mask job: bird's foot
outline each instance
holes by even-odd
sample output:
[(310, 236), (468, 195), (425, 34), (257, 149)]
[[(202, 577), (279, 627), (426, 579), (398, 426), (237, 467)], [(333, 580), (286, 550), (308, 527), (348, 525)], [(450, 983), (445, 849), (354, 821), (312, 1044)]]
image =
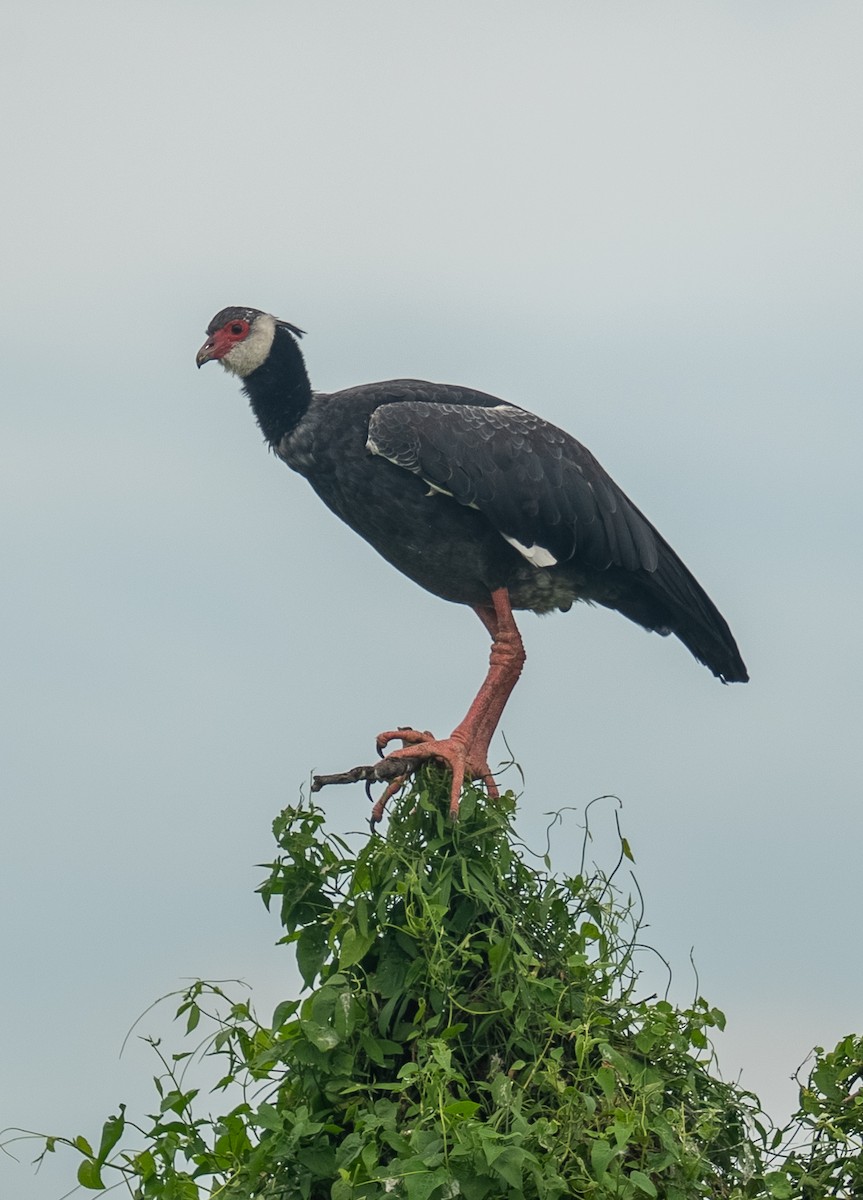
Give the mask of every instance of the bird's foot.
[[(465, 778), (483, 781), (490, 798), (497, 799), (500, 794), (488, 764), (486, 751), (477, 752), (455, 733), (446, 739), (437, 739), (428, 731), (418, 731), (408, 726), (379, 734), (375, 744), (382, 759), (375, 764), (355, 767), (348, 771), (329, 775), (314, 775), (310, 791), (316, 792), (329, 785), (365, 781), (367, 793), (371, 801), (371, 785), (376, 782), (387, 783), (385, 789), (373, 806), (370, 822), (373, 829), (382, 819), (387, 803), (402, 787), (408, 778), (427, 761), (435, 759), (444, 763), (452, 771), (449, 813), (454, 820), (458, 815), (461, 791)], [(402, 741), (402, 747), (383, 756), (385, 748), (391, 741)]]
[(450, 817), (455, 820), (458, 815), (461, 792), (465, 778), (480, 780), (484, 783), (490, 797), (494, 799), (499, 798), (499, 792), (486, 759), (486, 754), (475, 755), (465, 741), (454, 734), (445, 739), (435, 739), (430, 733), (417, 731), (406, 727), (380, 734), (375, 742), (380, 755), (391, 740), (401, 740), (403, 744), (401, 748), (387, 754), (379, 765), (391, 770), (394, 765), (404, 763), (404, 772), (392, 779), (372, 810), (372, 823), (376, 824), (382, 817), (386, 804), (408, 778), (422, 763), (432, 759), (441, 761), (450, 768), (452, 775), (450, 799)]
[[(384, 749), (391, 741), (400, 740), (403, 748), (435, 739), (431, 731), (419, 731), (409, 726), (403, 726), (391, 731), (385, 731), (376, 737), (376, 751), (385, 762)], [(388, 801), (403, 787), (415, 765), (396, 775), (389, 783), (373, 807), (370, 822), (372, 829), (381, 821)], [(369, 783), (367, 781), (366, 790), (371, 800)]]

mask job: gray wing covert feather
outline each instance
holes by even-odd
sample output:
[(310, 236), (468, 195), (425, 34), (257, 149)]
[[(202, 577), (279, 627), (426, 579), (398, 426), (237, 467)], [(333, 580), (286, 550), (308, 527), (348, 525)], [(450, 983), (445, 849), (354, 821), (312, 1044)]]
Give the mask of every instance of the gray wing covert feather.
[(628, 569), (656, 570), (660, 537), (589, 452), (574, 438), (526, 410), (508, 405), (488, 406), (407, 401), (379, 406), (370, 419), (368, 450), (419, 476), (433, 488), (451, 495), (459, 503), (480, 510), (502, 535), (513, 538), (527, 547), (542, 546), (561, 563), (576, 558), (600, 570), (613, 564)]

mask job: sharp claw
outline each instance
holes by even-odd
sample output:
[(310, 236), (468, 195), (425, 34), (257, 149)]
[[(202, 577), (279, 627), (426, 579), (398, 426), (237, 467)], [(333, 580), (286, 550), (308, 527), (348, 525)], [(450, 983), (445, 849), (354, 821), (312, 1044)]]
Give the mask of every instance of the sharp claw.
[(390, 789), (391, 785), (384, 792), (375, 804), (370, 819), (370, 825), (373, 831), (383, 818), (385, 807), (391, 795)]
[[(311, 789), (314, 793), (329, 784), (364, 781), (367, 798), (373, 806), (370, 822), (372, 832), (382, 819), (387, 803), (402, 788), (409, 777), (425, 762), (434, 759), (447, 765), (452, 773), (449, 813), (453, 821), (458, 818), (462, 786), (466, 778), (482, 781), (491, 799), (498, 799), (500, 794), (489, 767), (484, 747), (475, 756), (470, 754), (463, 738), (454, 735), (438, 741), (429, 731), (419, 731), (406, 725), (378, 736), (376, 744), (381, 761), (374, 765), (358, 767), (336, 775), (314, 776)], [(378, 782), (386, 784), (381, 797), (375, 802), (371, 786)], [(402, 747), (384, 755), (384, 748), (391, 740), (401, 740)]]

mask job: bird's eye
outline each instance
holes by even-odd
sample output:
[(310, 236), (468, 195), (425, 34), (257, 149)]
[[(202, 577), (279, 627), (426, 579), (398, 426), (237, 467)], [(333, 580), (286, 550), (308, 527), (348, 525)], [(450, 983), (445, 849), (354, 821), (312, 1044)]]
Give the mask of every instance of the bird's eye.
[(230, 332), (235, 335), (241, 335), (245, 330), (245, 323), (241, 322), (234, 322), (230, 328)]

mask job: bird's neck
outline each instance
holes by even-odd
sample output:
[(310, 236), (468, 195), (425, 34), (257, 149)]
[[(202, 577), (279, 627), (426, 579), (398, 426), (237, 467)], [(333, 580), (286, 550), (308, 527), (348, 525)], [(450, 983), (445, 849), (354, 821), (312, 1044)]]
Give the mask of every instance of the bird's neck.
[(276, 448), (284, 436), (294, 429), (308, 409), (312, 396), (311, 389), (302, 354), (295, 340), (288, 331), (277, 326), (272, 346), (265, 363), (244, 378), (243, 389), (249, 398), (252, 409), (261, 430), (270, 445)]

